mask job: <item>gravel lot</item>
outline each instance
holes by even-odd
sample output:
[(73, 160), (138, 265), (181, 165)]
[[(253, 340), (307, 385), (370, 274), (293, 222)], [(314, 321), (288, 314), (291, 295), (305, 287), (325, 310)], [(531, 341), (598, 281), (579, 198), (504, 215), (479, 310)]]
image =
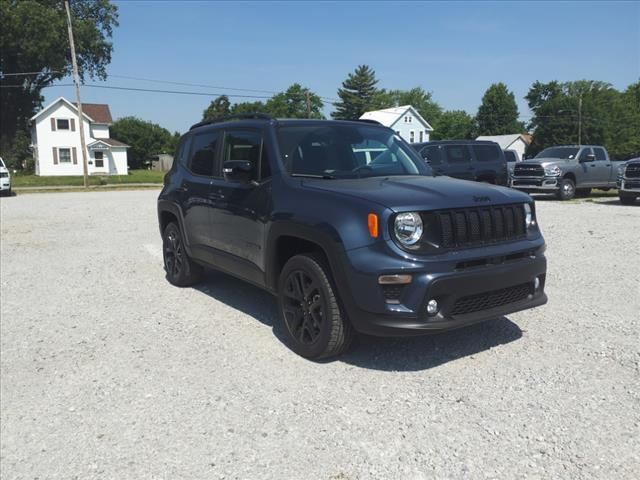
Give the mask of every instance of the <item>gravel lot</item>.
[(156, 190), (22, 195), (1, 199), (1, 477), (8, 479), (58, 478), (169, 479), (265, 478), (284, 479), (569, 478), (637, 478), (640, 467), (640, 206), (621, 207), (614, 198), (569, 203), (538, 201), (538, 216), (548, 243), (547, 306), (450, 333), (409, 339), (360, 338), (357, 348), (337, 361), (315, 364), (294, 355), (283, 345), (274, 299), (265, 292), (216, 272), (200, 288), (177, 289), (164, 280), (155, 210)]

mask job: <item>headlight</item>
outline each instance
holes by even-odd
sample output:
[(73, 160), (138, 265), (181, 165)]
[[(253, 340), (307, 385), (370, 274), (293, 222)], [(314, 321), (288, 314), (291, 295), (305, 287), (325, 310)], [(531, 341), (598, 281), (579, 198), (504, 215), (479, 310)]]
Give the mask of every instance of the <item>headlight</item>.
[(546, 176), (558, 176), (562, 175), (562, 170), (557, 166), (554, 166), (550, 167), (545, 167), (544, 170)]
[(618, 167), (618, 176), (623, 177), (625, 172), (625, 165), (622, 165)]
[(526, 203), (525, 205), (524, 203), (525, 219), (525, 224), (527, 229), (529, 229), (535, 226), (535, 219), (533, 218), (533, 214), (532, 209), (530, 204)]
[(423, 224), (421, 216), (417, 213), (413, 212), (408, 212), (406, 213), (402, 213), (396, 216), (394, 224), (394, 233), (397, 240), (404, 246), (411, 247), (417, 244), (422, 236), (423, 230)]

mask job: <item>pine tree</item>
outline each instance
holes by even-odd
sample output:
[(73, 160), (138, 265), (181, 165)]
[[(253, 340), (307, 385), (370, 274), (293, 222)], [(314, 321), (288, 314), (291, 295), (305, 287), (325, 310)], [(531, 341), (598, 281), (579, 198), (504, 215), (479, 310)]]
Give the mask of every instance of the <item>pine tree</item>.
[(507, 86), (503, 83), (497, 83), (491, 85), (484, 94), (477, 116), (478, 135), (497, 135), (518, 133), (522, 133), (524, 129), (524, 125), (518, 120), (519, 114), (514, 94), (508, 90)]
[(331, 114), (334, 119), (345, 119), (349, 120), (358, 119), (362, 114), (370, 109), (377, 91), (376, 87), (377, 81), (374, 70), (366, 65), (360, 65), (355, 69), (354, 73), (349, 73), (347, 78), (342, 84), (342, 88), (339, 89), (337, 93), (341, 100), (335, 103), (336, 111)]

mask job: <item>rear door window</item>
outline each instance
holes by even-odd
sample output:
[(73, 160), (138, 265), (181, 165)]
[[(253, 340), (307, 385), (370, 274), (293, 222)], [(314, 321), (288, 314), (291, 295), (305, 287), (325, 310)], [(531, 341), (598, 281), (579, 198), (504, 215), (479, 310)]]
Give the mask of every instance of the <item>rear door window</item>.
[(494, 145), (472, 145), (471, 147), (475, 155), (477, 161), (482, 162), (500, 162), (500, 150), (498, 146)]
[(217, 148), (220, 135), (218, 131), (209, 131), (194, 136), (192, 142), (191, 154), (188, 165), (188, 169), (196, 175), (205, 176), (218, 176), (219, 165), (217, 159)]
[(466, 145), (447, 145), (443, 147), (443, 148), (446, 161), (451, 164), (462, 164), (471, 162), (471, 155), (469, 150)]

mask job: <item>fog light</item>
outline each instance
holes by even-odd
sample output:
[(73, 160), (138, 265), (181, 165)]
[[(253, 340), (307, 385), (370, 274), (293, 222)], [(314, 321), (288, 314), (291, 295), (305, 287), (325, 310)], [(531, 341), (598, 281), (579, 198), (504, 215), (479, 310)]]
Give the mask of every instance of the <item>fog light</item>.
[(427, 313), (430, 315), (434, 315), (438, 313), (439, 307), (437, 302), (435, 299), (431, 299), (427, 304)]
[(534, 290), (538, 290), (539, 288), (541, 283), (539, 277), (536, 277), (534, 281)]

